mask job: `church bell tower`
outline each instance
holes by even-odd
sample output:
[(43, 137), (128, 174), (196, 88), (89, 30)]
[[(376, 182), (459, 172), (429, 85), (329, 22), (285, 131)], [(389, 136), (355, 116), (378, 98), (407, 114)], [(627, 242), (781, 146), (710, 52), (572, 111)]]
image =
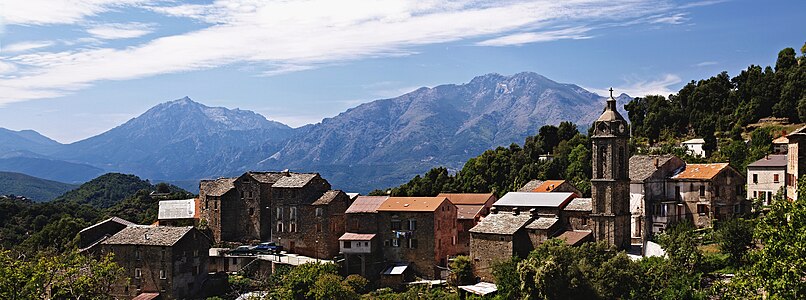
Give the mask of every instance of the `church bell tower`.
[(590, 216), (593, 224), (593, 236), (596, 241), (605, 241), (619, 249), (627, 249), (631, 246), (629, 198), (629, 151), (628, 142), (630, 137), (627, 121), (618, 113), (612, 87), (603, 114), (593, 123), (594, 131), (592, 137), (592, 176), (591, 183), (592, 211)]

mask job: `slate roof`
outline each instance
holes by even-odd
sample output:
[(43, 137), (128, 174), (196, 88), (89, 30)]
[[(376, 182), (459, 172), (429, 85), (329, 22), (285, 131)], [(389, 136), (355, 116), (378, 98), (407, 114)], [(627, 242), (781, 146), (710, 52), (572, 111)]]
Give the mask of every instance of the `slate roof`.
[(345, 233), (338, 239), (341, 241), (346, 241), (344, 240), (353, 241), (369, 241), (373, 239), (376, 235), (377, 234), (369, 234), (351, 233), (347, 232), (349, 233)]
[(755, 167), (787, 167), (787, 155), (768, 155), (752, 163), (747, 166), (748, 168)]
[(314, 205), (327, 205), (329, 204), (339, 196), (339, 194), (343, 194), (343, 191), (337, 190), (328, 190), (318, 199), (311, 204)]
[(574, 198), (567, 204), (565, 208), (562, 209), (565, 211), (592, 211), (592, 202), (591, 198)]
[(518, 192), (531, 192), (542, 184), (545, 181), (534, 179), (525, 184), (525, 185), (518, 190)]
[(547, 230), (553, 226), (558, 222), (558, 218), (548, 217), (541, 217), (526, 225), (527, 230), (528, 229)]
[(160, 246), (171, 246), (184, 237), (189, 232), (194, 228), (190, 226), (186, 227), (152, 226), (129, 226), (105, 240), (101, 244), (114, 245), (137, 245)]
[(377, 210), (380, 211), (405, 211), (428, 212), (433, 212), (444, 202), (448, 200), (444, 197), (390, 197), (381, 204)]
[(689, 179), (710, 180), (720, 172), (726, 168), (729, 167), (729, 163), (713, 163), (709, 164), (687, 164), (685, 170), (684, 170), (673, 177), (675, 179)]
[(218, 197), (222, 196), (234, 188), (234, 183), (237, 178), (220, 178), (215, 180), (205, 180), (201, 181), (200, 188), (205, 191), (206, 196), (213, 196)]
[(303, 187), (309, 183), (313, 179), (320, 175), (317, 173), (288, 173), (288, 175), (283, 175), (271, 186), (277, 188), (299, 188)]
[(576, 246), (580, 244), (585, 240), (592, 236), (592, 231), (566, 231), (561, 234), (557, 238), (565, 241), (567, 245)]
[(556, 207), (560, 208), (573, 198), (575, 194), (571, 192), (534, 193), (532, 192), (509, 192), (496, 202), (495, 202), (494, 206), (506, 206), (529, 207)]
[[(631, 181), (643, 181), (652, 176), (657, 170), (675, 157), (674, 155), (633, 155), (629, 161), (629, 177)], [(655, 161), (657, 160), (657, 168)]]
[(457, 219), (475, 219), (475, 218), (481, 211), (484, 207), (484, 205), (456, 205), (457, 209)]
[(556, 188), (567, 181), (563, 180), (547, 180), (542, 183), (542, 184), (530, 191), (531, 192), (551, 192)]
[(503, 235), (510, 235), (515, 233), (528, 223), (532, 218), (529, 213), (520, 213), (516, 215), (506, 212), (497, 212), (499, 213), (490, 214), (469, 231), (473, 233), (498, 234)]
[(358, 196), (353, 202), (347, 209), (344, 213), (377, 213), (377, 210), (381, 205), (385, 201), (390, 197), (386, 196)]
[(111, 218), (101, 221), (95, 224), (85, 228), (80, 231), (80, 233), (91, 229), (101, 225), (102, 224), (109, 222), (113, 222), (118, 223), (125, 226), (135, 226), (136, 224), (127, 220), (117, 217), (111, 217)]
[(253, 172), (251, 171), (246, 173), (259, 182), (271, 184), (277, 181), (282, 175), (282, 173), (278, 172)]
[(161, 220), (186, 219), (191, 219), (197, 216), (197, 207), (196, 199), (186, 199), (182, 200), (167, 200), (159, 201), (158, 219)]
[(455, 205), (461, 205), (459, 204), (468, 205), (482, 205), (486, 203), (493, 195), (492, 193), (440, 193), (437, 197), (445, 197)]

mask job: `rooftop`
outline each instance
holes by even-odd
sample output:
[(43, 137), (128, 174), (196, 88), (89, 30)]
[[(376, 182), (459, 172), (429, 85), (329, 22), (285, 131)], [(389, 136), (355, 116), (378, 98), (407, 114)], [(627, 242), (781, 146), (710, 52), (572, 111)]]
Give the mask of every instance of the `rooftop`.
[(461, 205), (456, 205), (457, 209), (457, 219), (475, 219), (476, 215), (477, 217), (481, 211), (484, 207), (484, 205), (463, 205), (459, 204)]
[(313, 179), (320, 175), (317, 173), (292, 173), (281, 173), (282, 175), (271, 187), (278, 188), (299, 188), (303, 187), (309, 183)]
[(522, 187), (517, 191), (519, 192), (531, 192), (542, 184), (545, 181), (534, 179), (527, 183)]
[(259, 182), (264, 183), (272, 184), (276, 182), (282, 175), (282, 173), (278, 172), (260, 172), (251, 171), (246, 173)]
[(752, 163), (747, 166), (748, 168), (759, 167), (781, 167), (785, 168), (787, 165), (787, 155), (768, 155)]
[(486, 203), (494, 195), (491, 193), (441, 193), (436, 197), (445, 197), (454, 204), (457, 205), (463, 204), (468, 205), (482, 205)]
[(773, 140), (772, 143), (775, 144), (788, 144), (789, 142), (789, 141), (786, 135), (779, 137)]
[(191, 219), (197, 216), (196, 205), (196, 199), (186, 199), (182, 200), (167, 200), (159, 201), (158, 219), (161, 220), (184, 219)]
[(205, 191), (206, 196), (211, 196), (218, 197), (222, 196), (234, 188), (234, 182), (237, 178), (220, 178), (215, 180), (202, 180), (200, 183), (200, 189)]
[(341, 241), (369, 241), (373, 239), (376, 235), (377, 234), (369, 234), (351, 233), (347, 232), (349, 233), (345, 233), (338, 239)]
[(541, 217), (537, 219), (536, 219), (527, 225), (526, 226), (527, 230), (528, 229), (547, 230), (553, 226), (558, 222), (558, 218), (548, 217)]
[(105, 240), (101, 244), (114, 245), (138, 245), (161, 246), (171, 246), (184, 237), (189, 232), (194, 228), (190, 226), (186, 227), (152, 226), (129, 226)]
[(573, 246), (577, 246), (583, 242), (591, 236), (592, 236), (592, 231), (566, 231), (561, 234), (557, 238), (565, 241), (567, 245)]
[(631, 181), (643, 181), (650, 177), (658, 170), (667, 163), (673, 159), (678, 159), (675, 155), (635, 155), (630, 158), (629, 163), (629, 177)]
[(318, 199), (311, 204), (314, 205), (327, 205), (331, 203), (333, 201), (341, 194), (343, 194), (343, 192), (339, 190), (328, 190)]
[(564, 180), (547, 180), (543, 182), (538, 186), (531, 190), (531, 192), (551, 192), (556, 188), (567, 181)]
[(443, 202), (448, 200), (444, 197), (390, 197), (385, 201), (383, 202), (377, 210), (380, 211), (408, 211), (431, 212), (435, 211)]
[(495, 202), (494, 206), (507, 206), (530, 207), (554, 207), (561, 208), (569, 201), (575, 197), (575, 193), (567, 192), (539, 193), (527, 192), (509, 192), (496, 202)]
[(675, 179), (696, 179), (707, 180), (711, 179), (730, 165), (727, 163), (712, 163), (710, 164), (687, 164), (684, 170), (673, 177)]
[(692, 139), (682, 142), (682, 144), (704, 144), (705, 142), (703, 138), (695, 138), (693, 139)]
[(565, 211), (592, 211), (592, 202), (591, 198), (574, 198), (562, 209)]
[(388, 196), (357, 196), (354, 201), (347, 209), (344, 213), (376, 213), (381, 204), (389, 198)]
[(111, 222), (117, 223), (126, 226), (132, 226), (136, 225), (136, 224), (127, 220), (117, 217), (111, 217), (111, 218), (101, 221), (95, 224), (85, 228), (79, 232), (83, 232), (91, 229), (106, 223)]
[(529, 213), (520, 213), (516, 215), (508, 212), (498, 212), (487, 216), (478, 224), (468, 231), (475, 233), (497, 234), (506, 235), (512, 235), (533, 219)]

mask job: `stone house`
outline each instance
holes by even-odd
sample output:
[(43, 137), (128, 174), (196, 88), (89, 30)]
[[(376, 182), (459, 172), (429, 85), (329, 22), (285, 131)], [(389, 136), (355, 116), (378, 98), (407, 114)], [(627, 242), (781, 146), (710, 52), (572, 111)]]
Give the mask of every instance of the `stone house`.
[(436, 197), (446, 197), (450, 202), (456, 206), (457, 210), (457, 242), (455, 250), (457, 254), (465, 255), (469, 254), (470, 240), (470, 235), (469, 230), (478, 224), (479, 221), (489, 214), (489, 210), (498, 198), (492, 193), (461, 193), (441, 193)]
[(215, 242), (250, 242), (271, 240), (271, 228), (270, 223), (271, 219), (271, 200), (270, 187), (281, 173), (266, 173), (248, 172), (236, 178), (221, 178), (214, 180), (201, 180), (199, 196), (201, 204), (200, 221), (210, 228)]
[(787, 159), (787, 155), (768, 155), (752, 163), (747, 166), (747, 199), (760, 199), (764, 205), (769, 205), (774, 195), (784, 187), (784, 182), (786, 177)]
[(474, 274), (482, 281), (493, 281), (492, 269), (495, 264), (515, 256), (526, 257), (534, 247), (528, 232), (524, 227), (532, 221), (534, 217), (527, 213), (521, 213), (517, 210), (512, 212), (499, 212), (495, 211), (489, 215), (476, 226), (470, 230), (471, 237), (470, 256), (473, 262)]
[(797, 200), (797, 186), (799, 178), (806, 172), (806, 126), (804, 126), (791, 133), (786, 136), (788, 140), (787, 161), (787, 166), (785, 182), (787, 199)]
[[(665, 223), (661, 223), (664, 227), (672, 222), (684, 219), (691, 221), (696, 227), (701, 228), (711, 226), (712, 220), (727, 219), (744, 212), (749, 206), (746, 202), (744, 190), (745, 177), (727, 163), (714, 163), (712, 164), (688, 164), (683, 171), (674, 176), (674, 190), (673, 195), (676, 205), (672, 212), (665, 211), (667, 219)], [(653, 226), (657, 226), (658, 222), (653, 221)]]
[(115, 217), (107, 219), (79, 231), (79, 242), (78, 244), (79, 252), (93, 252), (101, 242), (129, 226), (135, 226), (136, 224), (121, 218)]
[(517, 191), (520, 192), (571, 192), (576, 193), (577, 197), (581, 197), (582, 193), (579, 189), (570, 182), (566, 180), (532, 180), (526, 184)]
[(386, 196), (357, 196), (353, 202), (347, 209), (345, 213), (346, 232), (339, 238), (340, 246), (340, 253), (344, 254), (345, 258), (344, 268), (346, 274), (359, 274), (371, 280), (376, 280), (384, 267), (382, 252), (382, 244), (378, 235), (378, 208), (390, 197)]
[(406, 263), (413, 273), (428, 279), (440, 278), (440, 267), (446, 267), (449, 256), (455, 253), (454, 249), (457, 241), (457, 208), (445, 197), (389, 197), (378, 209), (379, 238), (383, 244), (382, 249), (383, 256), (387, 263), (397, 265)]
[(574, 198), (564, 207), (562, 209), (560, 216), (561, 225), (563, 225), (566, 231), (591, 231), (591, 227), (590, 214), (592, 210), (592, 198)]
[[(629, 165), (630, 188), (631, 238), (633, 243), (641, 243), (645, 238), (644, 233), (657, 233), (665, 229), (665, 218), (669, 209), (675, 209), (676, 201), (668, 196), (674, 185), (672, 177), (684, 169), (686, 164), (683, 160), (673, 155), (635, 155), (630, 158)], [(655, 220), (648, 225), (646, 218), (647, 214), (646, 209), (650, 209), (649, 215), (654, 216)], [(650, 227), (651, 223), (659, 225)]]
[(516, 208), (522, 212), (527, 212), (532, 209), (536, 209), (537, 213), (541, 215), (552, 216), (556, 217), (560, 215), (560, 211), (573, 199), (577, 197), (577, 194), (570, 192), (553, 192), (549, 193), (537, 192), (509, 192), (492, 205), (500, 211), (512, 211)]
[(114, 253), (114, 261), (124, 269), (129, 278), (128, 284), (118, 285), (113, 286), (113, 296), (130, 298), (142, 293), (159, 293), (163, 299), (174, 299), (199, 298), (208, 272), (208, 264), (207, 259), (211, 241), (199, 231), (191, 227), (145, 226), (128, 226), (100, 243), (100, 254)]
[(158, 217), (157, 225), (162, 226), (193, 226), (197, 224), (200, 217), (200, 200), (197, 198), (194, 199), (174, 200), (159, 200)]

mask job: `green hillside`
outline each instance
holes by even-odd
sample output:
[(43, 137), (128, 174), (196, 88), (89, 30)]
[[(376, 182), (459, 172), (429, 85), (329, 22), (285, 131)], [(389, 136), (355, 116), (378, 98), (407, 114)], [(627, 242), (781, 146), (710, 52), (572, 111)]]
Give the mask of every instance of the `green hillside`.
[(20, 173), (8, 172), (0, 172), (0, 195), (11, 195), (24, 196), (38, 202), (49, 201), (70, 190), (76, 187), (75, 185), (54, 181), (39, 178)]

